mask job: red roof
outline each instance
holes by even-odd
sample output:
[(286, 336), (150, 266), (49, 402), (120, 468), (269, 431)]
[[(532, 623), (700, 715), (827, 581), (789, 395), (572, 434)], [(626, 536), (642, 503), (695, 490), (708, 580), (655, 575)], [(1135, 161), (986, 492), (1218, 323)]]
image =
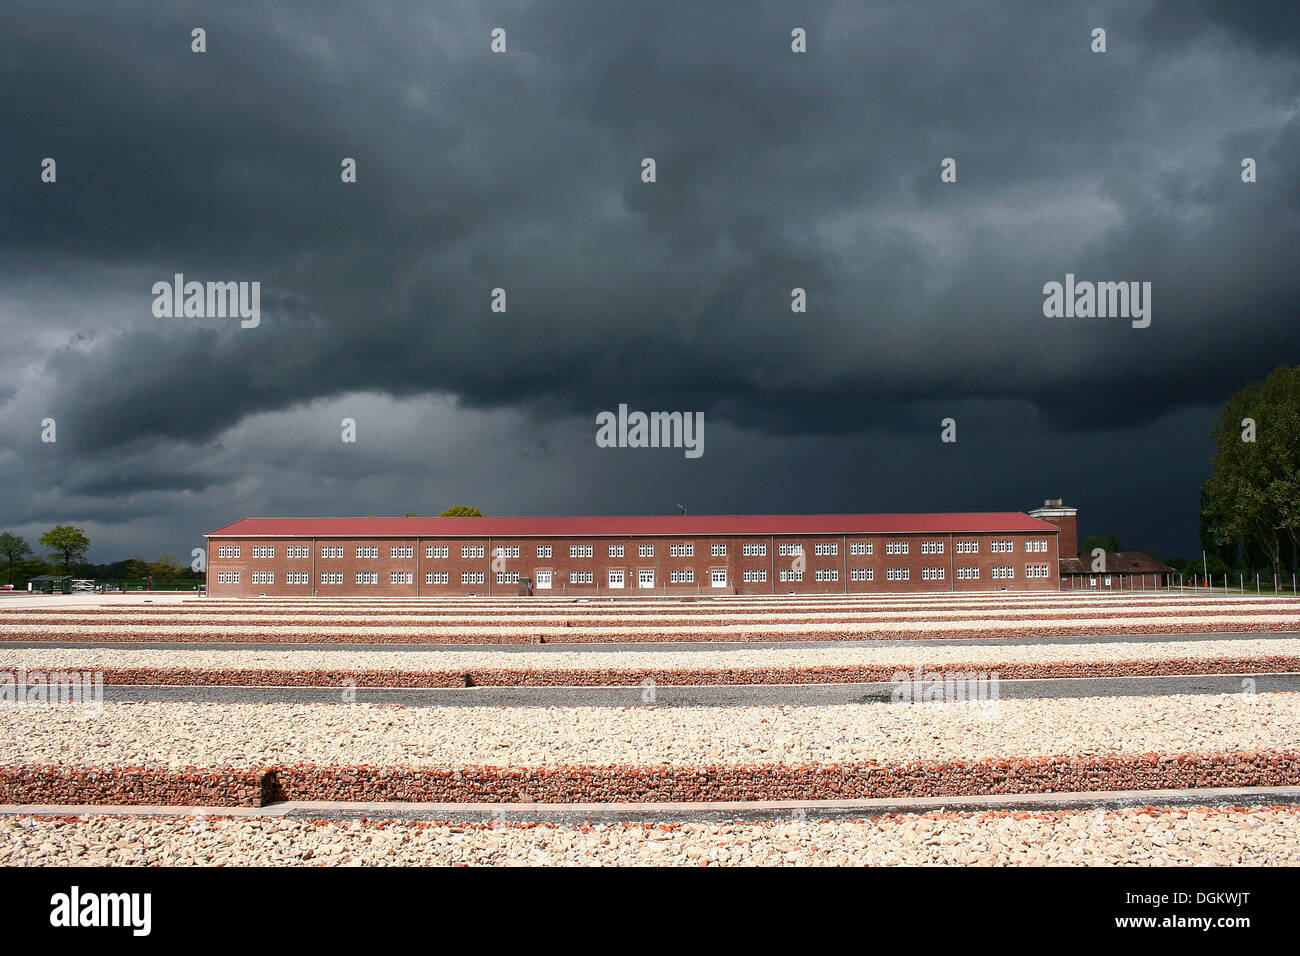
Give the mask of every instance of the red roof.
[(452, 537), (667, 536), (912, 533), (1057, 532), (1057, 526), (1017, 512), (962, 513), (780, 515), (601, 516), (481, 517), (425, 518), (421, 517), (337, 518), (246, 518), (208, 533), (208, 537), (243, 537), (264, 536), (287, 537)]

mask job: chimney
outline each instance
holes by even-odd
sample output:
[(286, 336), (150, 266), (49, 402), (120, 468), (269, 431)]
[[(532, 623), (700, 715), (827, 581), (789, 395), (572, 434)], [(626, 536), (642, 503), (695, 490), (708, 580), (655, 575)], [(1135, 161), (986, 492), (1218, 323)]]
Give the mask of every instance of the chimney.
[(1063, 499), (1056, 499), (1047, 499), (1042, 507), (1027, 511), (1028, 515), (1055, 525), (1059, 528), (1058, 541), (1058, 551), (1060, 559), (1078, 557), (1077, 509), (1063, 505)]

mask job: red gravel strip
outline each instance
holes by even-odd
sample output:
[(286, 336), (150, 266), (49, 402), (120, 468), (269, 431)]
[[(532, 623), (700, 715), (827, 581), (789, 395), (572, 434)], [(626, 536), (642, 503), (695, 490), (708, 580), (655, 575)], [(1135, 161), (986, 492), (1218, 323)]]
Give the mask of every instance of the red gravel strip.
[(79, 769), (18, 766), (0, 768), (0, 800), (6, 803), (255, 806), (271, 801), (591, 802), (635, 802), (845, 799), (1289, 785), (1300, 785), (1300, 750), (1167, 755), (1159, 754), (998, 758), (975, 761), (923, 761), (886, 765), (859, 763), (809, 765), (679, 766), (564, 766), (539, 768), (477, 767), (457, 769), (404, 767), (293, 766), (268, 770), (180, 771), (135, 768)]
[[(913, 668), (888, 665), (829, 665), (812, 667), (700, 668), (473, 669), (462, 671), (422, 671), (330, 669), (290, 670), (255, 668), (210, 669), (198, 668), (102, 668), (105, 685), (235, 686), (338, 686), (349, 680), (359, 687), (418, 687), (639, 685), (648, 678), (658, 685), (820, 684), (891, 681), (900, 670), (911, 676)], [(1300, 656), (1270, 656), (1262, 657), (1070, 662), (950, 663), (920, 665), (921, 673), (996, 672), (999, 679), (1092, 678), (1197, 674), (1243, 674), (1300, 672)], [(30, 666), (29, 671), (50, 669)]]
[(235, 769), (212, 771), (178, 771), (150, 768), (76, 768), (20, 765), (0, 767), (0, 803), (11, 804), (177, 805), (258, 807), (269, 803), (272, 781), (265, 771)]

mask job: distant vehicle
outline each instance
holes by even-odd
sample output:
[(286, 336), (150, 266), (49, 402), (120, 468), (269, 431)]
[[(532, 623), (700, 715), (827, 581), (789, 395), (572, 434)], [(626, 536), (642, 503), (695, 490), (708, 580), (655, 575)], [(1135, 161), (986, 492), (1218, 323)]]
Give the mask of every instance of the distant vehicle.
[(0, 587), (0, 591), (10, 591), (15, 590), (14, 585), (10, 584), (6, 584), (1, 586)]

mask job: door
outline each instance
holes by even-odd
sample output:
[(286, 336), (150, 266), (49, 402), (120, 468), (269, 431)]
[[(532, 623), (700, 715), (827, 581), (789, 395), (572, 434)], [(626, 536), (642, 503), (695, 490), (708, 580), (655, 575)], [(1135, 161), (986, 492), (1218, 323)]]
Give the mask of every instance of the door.
[(612, 589), (622, 589), (625, 585), (625, 573), (623, 569), (614, 570), (612, 569), (608, 571), (608, 587)]
[(655, 573), (653, 569), (647, 569), (638, 571), (638, 586), (641, 588), (654, 588)]
[(538, 590), (552, 588), (552, 570), (539, 570), (535, 572), (536, 584)]
[(717, 588), (722, 587), (726, 587), (727, 583), (727, 574), (726, 569), (711, 569), (710, 573), (711, 587)]

